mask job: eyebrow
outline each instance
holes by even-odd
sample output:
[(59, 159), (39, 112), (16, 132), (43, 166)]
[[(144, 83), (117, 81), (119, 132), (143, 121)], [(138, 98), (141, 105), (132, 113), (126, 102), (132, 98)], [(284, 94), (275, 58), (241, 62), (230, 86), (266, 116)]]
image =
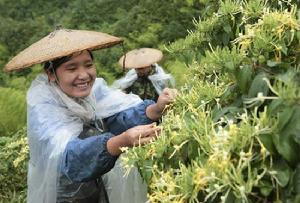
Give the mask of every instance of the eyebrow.
[[(71, 66), (75, 66), (81, 63), (73, 62), (65, 65), (67, 66), (65, 67)], [(89, 59), (86, 60), (82, 63), (84, 64), (93, 62), (93, 60)]]

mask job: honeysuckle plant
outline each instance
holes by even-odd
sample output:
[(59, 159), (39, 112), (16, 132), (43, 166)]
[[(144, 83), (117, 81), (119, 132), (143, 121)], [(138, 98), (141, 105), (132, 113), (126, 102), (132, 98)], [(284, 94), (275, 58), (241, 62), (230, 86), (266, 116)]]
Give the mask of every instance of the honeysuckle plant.
[(300, 80), (299, 58), (300, 44), (300, 25), (297, 1), (224, 0), (217, 3), (218, 7), (210, 14), (206, 14), (205, 18), (195, 21), (195, 28), (184, 40), (180, 40), (167, 47), (170, 53), (183, 58), (188, 64), (189, 70), (188, 76), (189, 80), (181, 89), (180, 94), (162, 120), (163, 131), (157, 140), (149, 145), (126, 150), (126, 154), (123, 158), (123, 163), (130, 170), (133, 166), (137, 166), (142, 176), (148, 184), (148, 194), (150, 202), (258, 202), (300, 202), (300, 92), (299, 88)]

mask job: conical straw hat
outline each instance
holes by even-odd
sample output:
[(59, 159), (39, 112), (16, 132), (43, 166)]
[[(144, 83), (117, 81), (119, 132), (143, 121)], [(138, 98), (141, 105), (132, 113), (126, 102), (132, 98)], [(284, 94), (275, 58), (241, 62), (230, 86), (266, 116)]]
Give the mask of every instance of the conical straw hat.
[(142, 49), (137, 49), (130, 51), (124, 55), (119, 59), (119, 65), (120, 63), (121, 67), (130, 68), (142, 68), (147, 67), (155, 63), (160, 61), (162, 59), (163, 55), (161, 51), (156, 49), (150, 48), (140, 48)]
[(104, 33), (94, 31), (80, 30), (76, 30), (58, 29), (48, 35), (30, 46), (21, 52), (13, 58), (5, 65), (4, 70), (7, 71), (12, 71), (16, 70), (23, 69), (30, 66), (48, 61), (65, 56), (69, 55), (75, 52), (85, 50), (87, 49), (92, 51), (98, 49), (106, 48), (122, 42), (123, 40), (117, 37), (112, 36)]

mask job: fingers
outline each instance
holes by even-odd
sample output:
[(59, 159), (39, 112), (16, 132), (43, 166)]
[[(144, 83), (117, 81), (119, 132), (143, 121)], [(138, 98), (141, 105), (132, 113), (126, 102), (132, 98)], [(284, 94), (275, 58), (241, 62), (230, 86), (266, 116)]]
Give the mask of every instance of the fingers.
[(164, 88), (163, 91), (164, 94), (173, 94), (178, 92), (177, 89), (171, 88), (173, 89), (169, 88)]
[(161, 127), (155, 125), (157, 124), (153, 123), (151, 124), (138, 126), (134, 128), (138, 129), (135, 132), (134, 140), (133, 142), (133, 146), (142, 145), (143, 145), (150, 142), (151, 141), (155, 140), (159, 135), (161, 131)]
[(175, 89), (165, 88), (162, 93), (164, 96), (165, 94), (166, 99), (170, 101), (174, 100), (178, 94), (178, 91)]
[(172, 100), (174, 100), (176, 97), (178, 93), (179, 92), (175, 89), (169, 89), (168, 93), (168, 97)]
[(146, 137), (140, 137), (138, 141), (139, 142), (135, 144), (142, 145), (147, 144), (152, 142), (156, 140), (158, 138), (160, 131), (157, 131), (153, 133)]
[(173, 96), (171, 97), (174, 98), (178, 95), (178, 90), (176, 89), (171, 89), (171, 93), (169, 93)]
[(142, 145), (148, 144), (152, 142), (157, 138), (154, 137), (144, 137), (146, 138), (141, 138), (139, 144)]
[(145, 125), (141, 125), (134, 127), (136, 130), (141, 130), (142, 131), (149, 128), (152, 128), (157, 125), (156, 124), (154, 121), (153, 123)]
[(156, 126), (156, 123), (152, 123), (150, 124), (145, 125), (141, 125), (131, 128), (133, 129), (129, 129), (129, 130), (133, 135), (138, 136), (144, 137), (148, 136), (154, 132), (158, 132), (160, 131), (160, 127)]
[(152, 126), (154, 127), (149, 127), (144, 129), (144, 130), (140, 132), (140, 134), (142, 138), (145, 137), (154, 136), (158, 135), (161, 131), (161, 127), (157, 126)]

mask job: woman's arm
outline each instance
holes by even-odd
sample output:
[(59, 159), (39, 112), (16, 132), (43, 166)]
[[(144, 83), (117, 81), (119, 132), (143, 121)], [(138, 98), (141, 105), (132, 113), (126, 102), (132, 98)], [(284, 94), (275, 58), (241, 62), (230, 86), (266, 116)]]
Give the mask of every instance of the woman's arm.
[(113, 115), (105, 119), (104, 120), (105, 124), (108, 129), (108, 131), (114, 134), (120, 134), (131, 128), (135, 126), (149, 124), (154, 122), (153, 120), (149, 119), (147, 115), (146, 114), (146, 109), (151, 105), (155, 103), (154, 101), (150, 100), (145, 100), (143, 101), (137, 105), (128, 109)]
[(116, 114), (105, 119), (104, 120), (110, 132), (114, 134), (120, 134), (127, 130), (127, 129), (131, 128), (135, 126), (149, 124), (159, 120), (161, 117), (167, 105), (173, 101), (176, 95), (176, 91), (174, 89), (170, 89), (166, 88), (160, 95), (156, 104), (153, 100), (145, 100), (136, 106)]
[(110, 133), (104, 133), (100, 135), (96, 136), (89, 137), (84, 139), (76, 138), (72, 140), (67, 144), (63, 157), (62, 169), (62, 173), (72, 181), (75, 182), (83, 182), (91, 180), (97, 178), (106, 173), (113, 167), (118, 156), (121, 152), (121, 147), (130, 147), (138, 145), (142, 145), (148, 143), (158, 135), (160, 131), (160, 128), (153, 124), (147, 125), (141, 125), (131, 128), (120, 134), (116, 136)]
[(114, 135), (110, 133), (106, 133), (96, 136), (89, 137), (84, 139), (76, 138), (70, 141), (67, 145), (64, 153), (61, 171), (65, 175), (72, 181), (77, 182), (83, 182), (91, 180), (97, 178), (106, 173), (113, 167), (118, 157), (117, 155), (113, 155), (108, 151), (107, 146), (107, 141), (113, 137)]
[(175, 97), (173, 93), (170, 89), (165, 89), (159, 98), (157, 104), (150, 100), (145, 100), (135, 107), (133, 107), (105, 119), (108, 128), (111, 133), (105, 133), (100, 135), (87, 138), (83, 140), (78, 138), (76, 138), (68, 143), (65, 151), (62, 168), (63, 173), (73, 181), (79, 181), (77, 182), (87, 181), (99, 177), (110, 170), (113, 166), (118, 156), (121, 152), (120, 147), (130, 147), (141, 144), (146, 144), (156, 137), (160, 130), (161, 129), (153, 124), (147, 125), (142, 125), (152, 123), (160, 118), (167, 104), (169, 104)]

